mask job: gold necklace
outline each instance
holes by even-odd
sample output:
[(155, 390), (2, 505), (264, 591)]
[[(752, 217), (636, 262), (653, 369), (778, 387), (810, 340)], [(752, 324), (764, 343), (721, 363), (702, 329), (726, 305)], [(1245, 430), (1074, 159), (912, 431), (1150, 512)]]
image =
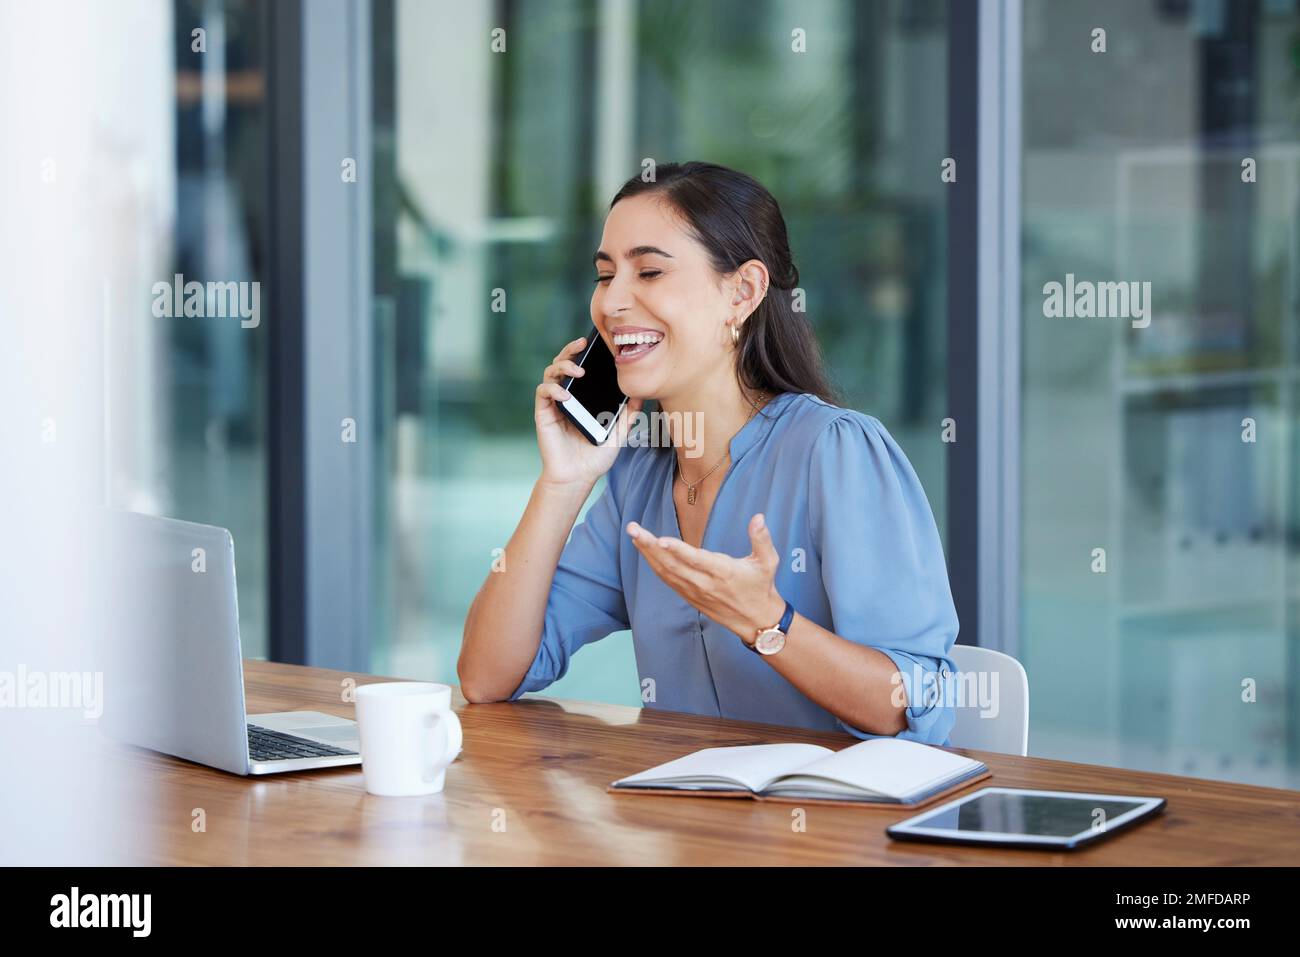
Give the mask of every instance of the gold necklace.
[[(682, 473), (680, 459), (675, 455), (678, 477), (687, 489), (687, 504), (691, 506), (696, 505), (697, 488), (725, 462), (730, 455), (729, 450), (719, 461), (694, 483), (688, 483)], [(759, 407), (747, 399), (751, 405), (751, 412), (741, 427), (743, 429), (757, 412)], [(765, 397), (765, 394), (760, 394), (760, 397)]]

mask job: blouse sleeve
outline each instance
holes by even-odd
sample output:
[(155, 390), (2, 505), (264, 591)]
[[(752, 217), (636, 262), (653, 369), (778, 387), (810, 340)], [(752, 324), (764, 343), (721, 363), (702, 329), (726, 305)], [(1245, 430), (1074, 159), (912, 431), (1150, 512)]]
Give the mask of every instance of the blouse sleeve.
[[(836, 418), (816, 441), (810, 463), (810, 524), (833, 619), (832, 630), (842, 638), (875, 648), (890, 657), (902, 677), (901, 690), (906, 693), (906, 728), (897, 737), (943, 746), (956, 717), (946, 689), (956, 668), (949, 656), (959, 628), (938, 530), (920, 482), (902, 451), (877, 419), (853, 412)], [(876, 737), (839, 720), (839, 724), (858, 738)]]
[(514, 701), (527, 692), (543, 689), (564, 676), (574, 653), (584, 645), (630, 627), (622, 585), (618, 551), (621, 530), (620, 509), (615, 491), (615, 468), (608, 473), (604, 490), (572, 532), (559, 560), (552, 582), (545, 611), (542, 636), (536, 656), (526, 675), (508, 700)]

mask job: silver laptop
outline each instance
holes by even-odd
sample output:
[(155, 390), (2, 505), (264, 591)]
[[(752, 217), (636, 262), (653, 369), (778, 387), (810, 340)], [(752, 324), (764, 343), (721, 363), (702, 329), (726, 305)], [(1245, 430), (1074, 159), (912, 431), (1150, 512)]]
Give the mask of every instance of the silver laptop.
[(237, 601), (233, 539), (227, 529), (132, 513), (106, 511), (107, 523), (102, 540), (114, 588), (97, 649), (104, 678), (102, 729), (114, 739), (241, 775), (256, 775), (360, 764), (360, 746), (356, 722), (313, 710), (246, 715)]

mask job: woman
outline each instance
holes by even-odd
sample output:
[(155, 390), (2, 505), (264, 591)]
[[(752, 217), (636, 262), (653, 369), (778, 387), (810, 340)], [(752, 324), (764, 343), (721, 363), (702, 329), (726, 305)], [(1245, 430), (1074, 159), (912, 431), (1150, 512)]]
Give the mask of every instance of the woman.
[[(652, 707), (792, 726), (946, 743), (954, 712), (939, 692), (955, 669), (948, 655), (959, 630), (936, 526), (918, 479), (898, 446), (877, 419), (833, 405), (811, 328), (791, 304), (798, 279), (779, 206), (765, 188), (744, 174), (710, 163), (661, 164), (654, 182), (633, 178), (613, 198), (597, 254), (591, 320), (616, 356), (619, 386), (629, 398), (613, 438), (594, 447), (562, 416), (555, 403), (569, 397), (559, 381), (584, 372), (573, 360), (587, 344), (578, 338), (558, 354), (536, 390), (535, 418), (543, 470), (506, 551), (504, 570), (488, 575), (468, 614), (458, 669), (463, 694), (473, 703), (517, 698), (562, 678), (579, 647), (631, 627), (644, 702)], [(698, 447), (649, 448), (626, 443), (629, 419), (653, 398), (670, 424), (698, 423)], [(608, 471), (606, 489), (575, 530), (573, 524), (597, 480)]]

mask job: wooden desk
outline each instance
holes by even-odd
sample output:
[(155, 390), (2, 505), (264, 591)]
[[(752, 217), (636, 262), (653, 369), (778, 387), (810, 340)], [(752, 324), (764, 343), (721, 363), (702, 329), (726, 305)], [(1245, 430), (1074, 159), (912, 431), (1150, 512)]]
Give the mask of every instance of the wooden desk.
[[(1068, 854), (899, 843), (886, 838), (884, 827), (914, 812), (879, 808), (806, 807), (806, 833), (792, 831), (791, 805), (736, 800), (608, 794), (604, 788), (612, 780), (703, 747), (799, 740), (839, 748), (855, 742), (852, 737), (627, 707), (533, 698), (510, 704), (468, 705), (457, 691), (453, 697), (465, 730), (465, 750), (448, 773), (445, 792), (425, 797), (385, 798), (366, 794), (359, 767), (246, 779), (137, 749), (121, 748), (145, 838), (135, 844), (140, 863), (238, 865), (712, 865), (953, 865), (1300, 865), (1300, 795), (1296, 792), (973, 751), (994, 773), (987, 785), (1163, 795), (1169, 804), (1161, 816), (1094, 848)], [(248, 660), (245, 675), (249, 712), (316, 710), (352, 717), (352, 707), (341, 699), (345, 673)], [(206, 833), (191, 831), (194, 808), (205, 810)], [(359, 684), (388, 679), (356, 675)]]

